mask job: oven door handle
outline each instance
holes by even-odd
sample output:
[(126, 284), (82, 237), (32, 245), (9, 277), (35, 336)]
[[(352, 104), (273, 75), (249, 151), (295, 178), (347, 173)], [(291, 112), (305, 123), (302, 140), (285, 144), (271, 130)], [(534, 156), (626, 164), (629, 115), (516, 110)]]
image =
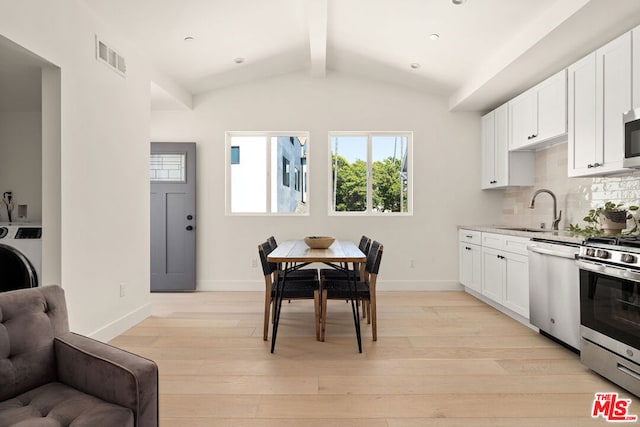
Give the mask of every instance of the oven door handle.
[(579, 260), (577, 262), (578, 268), (584, 270), (611, 276), (622, 279), (640, 282), (640, 273), (637, 273), (628, 269), (615, 267), (601, 264), (597, 263), (586, 262)]

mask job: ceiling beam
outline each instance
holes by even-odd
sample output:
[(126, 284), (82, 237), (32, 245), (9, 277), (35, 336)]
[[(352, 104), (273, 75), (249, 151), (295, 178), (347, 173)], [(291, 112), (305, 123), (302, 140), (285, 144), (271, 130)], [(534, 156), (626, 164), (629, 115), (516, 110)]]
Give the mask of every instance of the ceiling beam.
[(323, 78), (326, 74), (327, 29), (327, 0), (307, 0), (307, 19), (309, 35), (309, 41), (311, 65), (311, 77), (316, 78)]

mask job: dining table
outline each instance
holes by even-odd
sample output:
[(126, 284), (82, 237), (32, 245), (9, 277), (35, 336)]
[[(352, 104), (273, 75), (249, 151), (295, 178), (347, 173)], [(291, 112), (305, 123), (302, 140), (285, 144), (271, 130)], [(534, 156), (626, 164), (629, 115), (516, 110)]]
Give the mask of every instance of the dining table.
[[(283, 291), (287, 284), (287, 274), (313, 263), (322, 263), (344, 273), (346, 280), (353, 283), (352, 289), (353, 293), (351, 300), (354, 317), (354, 322), (359, 353), (362, 353), (357, 287), (355, 271), (366, 261), (366, 256), (355, 243), (347, 240), (335, 240), (327, 249), (311, 248), (302, 240), (289, 240), (281, 243), (267, 256), (267, 262), (276, 263), (283, 266), (279, 273), (283, 275), (276, 282), (274, 301), (275, 309), (271, 348), (271, 352), (274, 352), (282, 302)], [(321, 296), (323, 289), (318, 289)]]

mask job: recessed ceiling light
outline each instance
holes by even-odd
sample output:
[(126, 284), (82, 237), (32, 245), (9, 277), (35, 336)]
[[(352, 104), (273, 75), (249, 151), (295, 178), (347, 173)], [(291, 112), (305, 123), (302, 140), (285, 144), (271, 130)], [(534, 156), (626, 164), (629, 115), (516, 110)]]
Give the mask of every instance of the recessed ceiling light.
[(434, 33), (429, 36), (429, 38), (432, 40), (438, 40), (440, 38), (439, 34), (435, 33)]
[(452, 3), (455, 5), (461, 5), (465, 3), (467, 1), (465, 0), (452, 0)]
[(244, 62), (245, 60), (245, 58), (241, 57), (237, 57), (233, 59), (236, 64), (240, 64)]
[(421, 65), (418, 63), (411, 63), (410, 66), (412, 69), (416, 69), (420, 68)]
[(190, 42), (194, 40), (194, 37), (190, 36), (185, 36), (183, 40), (186, 42)]

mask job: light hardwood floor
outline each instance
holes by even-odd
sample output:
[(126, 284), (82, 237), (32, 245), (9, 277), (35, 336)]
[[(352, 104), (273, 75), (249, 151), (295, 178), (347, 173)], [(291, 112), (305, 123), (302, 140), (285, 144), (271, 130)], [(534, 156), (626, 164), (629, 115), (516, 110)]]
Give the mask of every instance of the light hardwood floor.
[(111, 341), (115, 345), (156, 360), (160, 370), (160, 414), (162, 427), (273, 426), (285, 427), (312, 426), (386, 427), (459, 426), (567, 426), (608, 425), (603, 418), (592, 419), (590, 415), (595, 392), (616, 392), (632, 400), (629, 413), (640, 415), (640, 400), (597, 375), (581, 364), (578, 356), (463, 292), (382, 292), (378, 294), (378, 342), (372, 342), (370, 326), (363, 324), (363, 354), (358, 354), (350, 305), (340, 301), (328, 301), (326, 342), (316, 342), (311, 301), (284, 303), (275, 354), (270, 354), (270, 343), (262, 340), (263, 292), (203, 292), (183, 294), (152, 294), (153, 316)]

